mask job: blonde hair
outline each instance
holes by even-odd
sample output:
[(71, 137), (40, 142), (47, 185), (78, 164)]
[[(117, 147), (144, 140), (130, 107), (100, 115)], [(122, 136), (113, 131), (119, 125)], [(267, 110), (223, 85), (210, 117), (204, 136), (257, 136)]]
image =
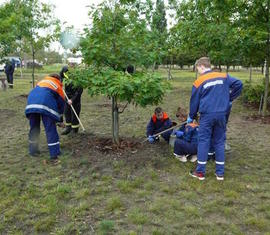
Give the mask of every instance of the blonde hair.
[(197, 61), (196, 59), (195, 66), (195, 67), (200, 66), (204, 66), (206, 68), (211, 68), (210, 58), (208, 57), (203, 57), (199, 58)]

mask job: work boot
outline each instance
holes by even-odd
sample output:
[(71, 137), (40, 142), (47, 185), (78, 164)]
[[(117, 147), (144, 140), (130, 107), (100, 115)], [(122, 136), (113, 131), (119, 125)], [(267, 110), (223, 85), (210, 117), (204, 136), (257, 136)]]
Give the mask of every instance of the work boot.
[(195, 162), (197, 161), (197, 155), (190, 155), (189, 158), (190, 162), (194, 163)]
[(35, 157), (39, 156), (40, 155), (40, 151), (38, 150), (34, 151), (36, 152), (32, 152), (31, 151), (30, 156)]
[(205, 178), (205, 176), (202, 172), (190, 171), (189, 175), (200, 180), (204, 180)]
[(67, 126), (63, 132), (62, 131), (61, 135), (66, 135), (70, 133), (72, 129), (71, 126)]
[(45, 160), (42, 162), (46, 165), (53, 165), (51, 166), (56, 165), (57, 165), (61, 163), (61, 161), (57, 158), (59, 157), (54, 157), (56, 158), (50, 158), (49, 160)]
[(175, 158), (182, 162), (187, 162), (187, 157), (184, 155), (179, 155), (175, 153), (174, 152), (174, 156), (177, 157)]
[(225, 144), (225, 151), (227, 152), (231, 151), (231, 149), (230, 144), (229, 146), (226, 142)]
[(72, 128), (72, 133), (74, 134), (78, 133), (79, 128)]

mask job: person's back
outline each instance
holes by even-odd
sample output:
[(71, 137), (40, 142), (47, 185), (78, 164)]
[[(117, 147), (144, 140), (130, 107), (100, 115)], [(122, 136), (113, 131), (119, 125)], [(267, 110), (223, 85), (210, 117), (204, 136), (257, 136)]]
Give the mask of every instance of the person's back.
[[(223, 73), (214, 72), (210, 70), (202, 75), (195, 81), (193, 85), (194, 87), (200, 95), (199, 110), (198, 108), (199, 113), (203, 114), (208, 113), (213, 113), (226, 112), (228, 108), (229, 104), (229, 83), (227, 78), (227, 74)], [(196, 107), (191, 106), (192, 109), (191, 112), (198, 107), (194, 106)], [(192, 97), (192, 98), (197, 99), (197, 97)], [(196, 101), (194, 105), (197, 105)], [(191, 103), (193, 101), (191, 98)]]
[(197, 70), (200, 75), (198, 79), (194, 83), (192, 89), (192, 93), (190, 101), (190, 111), (188, 119), (188, 122), (192, 122), (193, 119), (196, 118), (198, 111), (200, 114), (200, 121), (198, 149), (198, 164), (196, 170), (191, 172), (191, 176), (195, 177), (201, 180), (204, 180), (206, 166), (211, 140), (216, 154), (216, 175), (218, 180), (224, 180), (224, 173), (225, 155), (224, 151), (226, 126), (226, 116), (231, 102), (240, 95), (242, 88), (242, 83), (241, 81), (226, 74), (212, 71), (210, 61), (208, 57), (203, 57), (197, 60), (195, 65)]
[(57, 121), (60, 121), (64, 110), (64, 96), (62, 88), (63, 86), (61, 82), (57, 79), (53, 77), (49, 76), (47, 77), (46, 77), (38, 83), (36, 87), (29, 93), (28, 98), (28, 102), (25, 111), (26, 116), (30, 114), (31, 113), (39, 113), (44, 114), (49, 116)]
[(30, 126), (29, 137), (29, 152), (31, 156), (35, 156), (40, 153), (39, 148), (40, 123), (41, 118), (45, 129), (50, 156), (50, 162), (54, 164), (59, 162), (58, 157), (60, 154), (60, 144), (56, 126), (56, 122), (62, 122), (62, 116), (64, 109), (64, 99), (63, 86), (59, 76), (56, 74), (54, 74), (46, 77), (38, 83), (36, 87), (32, 90), (28, 96), (27, 105), (25, 109), (25, 114), (29, 121)]

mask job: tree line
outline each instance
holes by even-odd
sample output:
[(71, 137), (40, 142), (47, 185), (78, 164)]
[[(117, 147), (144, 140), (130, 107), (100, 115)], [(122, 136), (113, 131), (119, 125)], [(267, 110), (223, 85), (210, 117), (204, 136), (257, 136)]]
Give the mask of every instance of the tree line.
[[(112, 129), (115, 142), (119, 142), (118, 117), (121, 112), (119, 108), (119, 102), (123, 101), (143, 106), (160, 102), (169, 85), (153, 72), (161, 64), (169, 64), (168, 78), (171, 77), (170, 69), (172, 64), (185, 65), (193, 65), (195, 60), (202, 56), (209, 56), (216, 67), (241, 65), (249, 67), (265, 65), (264, 98), (262, 115), (266, 115), (269, 89), (270, 26), (269, 19), (270, 13), (269, 0), (255, 0), (251, 1), (241, 0), (169, 0), (166, 5), (163, 0), (104, 0), (101, 4), (91, 6), (89, 12), (91, 26), (85, 28), (84, 33), (80, 36), (79, 43), (73, 48), (68, 48), (72, 51), (81, 51), (86, 67), (72, 72), (76, 84), (88, 89), (90, 94), (94, 95), (101, 94), (108, 96), (112, 99)], [(30, 51), (34, 60), (37, 49), (48, 47), (51, 41), (60, 39), (61, 32), (60, 21), (53, 16), (53, 6), (43, 3), (38, 0), (12, 0), (0, 6), (0, 14), (2, 21), (0, 28), (0, 56), (16, 51)], [(127, 66), (133, 66), (136, 72), (132, 74), (125, 73)], [(168, 24), (168, 19), (173, 22), (173, 26)]]

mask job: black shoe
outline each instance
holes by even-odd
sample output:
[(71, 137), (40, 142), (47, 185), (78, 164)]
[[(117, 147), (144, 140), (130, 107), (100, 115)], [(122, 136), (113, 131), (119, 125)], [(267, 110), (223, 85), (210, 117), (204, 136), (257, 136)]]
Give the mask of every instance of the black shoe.
[(78, 133), (79, 128), (72, 128), (72, 133), (76, 134), (77, 133)]
[(51, 158), (48, 160), (44, 160), (44, 164), (51, 165), (57, 165), (61, 163), (61, 161), (57, 158)]
[(30, 153), (30, 156), (35, 157), (39, 156), (40, 155), (40, 151), (38, 150), (33, 153)]
[(63, 132), (62, 131), (61, 135), (66, 135), (70, 133), (72, 129), (70, 126), (67, 126)]

